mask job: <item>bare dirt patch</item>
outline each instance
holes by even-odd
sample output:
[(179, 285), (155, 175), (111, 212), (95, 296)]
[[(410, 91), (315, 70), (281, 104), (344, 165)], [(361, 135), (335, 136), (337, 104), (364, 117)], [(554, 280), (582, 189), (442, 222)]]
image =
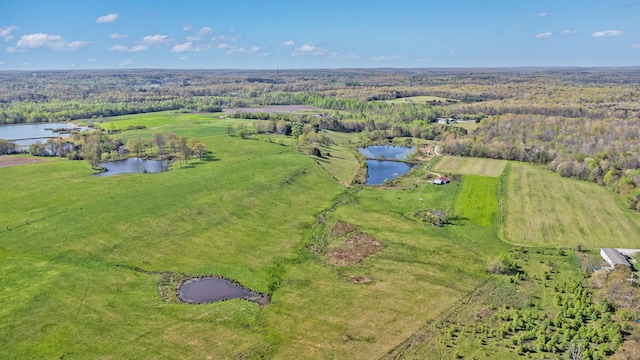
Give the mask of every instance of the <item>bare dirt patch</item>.
[(331, 232), (331, 236), (336, 237), (341, 237), (346, 235), (356, 230), (355, 226), (342, 222), (338, 222), (332, 227)]
[(355, 284), (366, 284), (371, 283), (372, 280), (371, 277), (367, 276), (359, 276), (351, 275), (348, 280), (350, 283)]
[(0, 167), (3, 167), (19, 165), (34, 163), (48, 161), (40, 158), (30, 158), (20, 157), (9, 155), (0, 155)]
[(373, 237), (363, 232), (358, 231), (351, 236), (342, 244), (327, 255), (327, 261), (334, 266), (342, 266), (353, 265), (359, 262), (368, 256), (374, 254), (384, 247), (384, 244)]

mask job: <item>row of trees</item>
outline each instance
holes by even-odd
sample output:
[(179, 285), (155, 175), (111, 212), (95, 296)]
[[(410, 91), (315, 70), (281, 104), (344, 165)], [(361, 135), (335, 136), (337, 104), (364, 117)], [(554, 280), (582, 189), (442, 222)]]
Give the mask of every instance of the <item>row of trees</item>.
[(198, 97), (185, 99), (146, 99), (139, 101), (132, 100), (113, 102), (107, 100), (81, 101), (72, 100), (68, 101), (55, 100), (44, 102), (35, 102), (31, 101), (10, 103), (0, 107), (0, 124), (36, 123), (45, 122), (62, 122), (71, 120), (113, 116), (171, 110), (183, 110), (202, 112), (221, 112), (221, 107), (211, 98)]
[[(83, 159), (89, 162), (93, 168), (98, 168), (101, 162), (125, 159), (131, 155), (138, 157), (154, 157), (160, 159), (177, 159), (180, 165), (186, 164), (193, 154), (202, 160), (209, 154), (206, 145), (196, 138), (189, 138), (169, 132), (164, 134), (157, 132), (149, 139), (133, 138), (124, 143), (122, 139), (116, 139), (108, 135), (101, 130), (93, 131), (73, 134), (70, 138), (55, 138), (49, 139), (44, 143), (37, 142), (29, 147), (29, 153), (35, 156), (48, 156), (65, 157), (72, 160), (78, 160)], [(5, 153), (9, 148), (15, 151), (19, 150), (9, 142), (4, 140), (0, 140), (0, 151), (6, 146)]]

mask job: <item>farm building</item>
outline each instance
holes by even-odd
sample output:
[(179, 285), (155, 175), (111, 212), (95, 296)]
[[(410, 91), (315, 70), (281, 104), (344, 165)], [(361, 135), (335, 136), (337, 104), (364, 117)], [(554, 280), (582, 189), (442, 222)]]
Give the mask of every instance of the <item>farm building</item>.
[(434, 179), (433, 184), (440, 185), (449, 183), (450, 181), (447, 177), (441, 176), (439, 176), (435, 181)]
[(623, 265), (627, 267), (631, 267), (630, 263), (626, 259), (619, 251), (613, 248), (601, 248), (600, 253), (603, 259), (608, 263), (611, 268), (615, 268), (618, 265)]

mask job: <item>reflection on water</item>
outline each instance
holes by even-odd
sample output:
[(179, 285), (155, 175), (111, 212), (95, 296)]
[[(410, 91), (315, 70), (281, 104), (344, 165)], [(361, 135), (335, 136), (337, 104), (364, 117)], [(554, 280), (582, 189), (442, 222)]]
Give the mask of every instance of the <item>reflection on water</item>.
[(102, 167), (108, 170), (94, 175), (98, 176), (107, 176), (128, 173), (152, 173), (166, 171), (169, 165), (168, 160), (147, 160), (139, 158), (128, 158), (130, 159), (109, 162), (105, 162), (98, 164)]

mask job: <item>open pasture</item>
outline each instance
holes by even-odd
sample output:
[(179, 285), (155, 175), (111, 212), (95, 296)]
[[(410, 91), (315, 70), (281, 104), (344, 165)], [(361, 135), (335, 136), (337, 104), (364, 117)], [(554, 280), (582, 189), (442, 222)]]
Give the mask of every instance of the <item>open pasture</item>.
[(458, 174), (465, 175), (474, 175), (494, 177), (500, 176), (506, 167), (507, 161), (503, 160), (499, 160), (482, 158), (458, 157), (452, 156), (443, 156), (434, 166), (433, 170), (437, 172)]
[(503, 192), (503, 198), (504, 236), (509, 242), (526, 245), (541, 246), (557, 246), (574, 247), (580, 244), (587, 248), (610, 247), (621, 247), (636, 248), (640, 247), (640, 218), (629, 210), (624, 208), (615, 196), (604, 188), (595, 184), (568, 179), (535, 166), (512, 162), (506, 176)]
[[(123, 124), (143, 124), (147, 129), (119, 132), (115, 137), (150, 137), (154, 131), (171, 131), (181, 136), (198, 137), (212, 153), (212, 161), (190, 160), (188, 166), (161, 173), (94, 177), (87, 162), (61, 159), (1, 168), (0, 182), (21, 185), (0, 187), (0, 198), (9, 205), (0, 215), (0, 272), (4, 274), (0, 288), (2, 353), (18, 359), (57, 356), (136, 358), (142, 353), (150, 357), (241, 358), (346, 358), (361, 359), (378, 358), (412, 334), (430, 318), (447, 309), (448, 299), (463, 296), (484, 276), (484, 256), (469, 259), (468, 252), (478, 253), (473, 241), (451, 231), (415, 221), (405, 216), (412, 211), (435, 208), (451, 212), (458, 187), (436, 187), (424, 184), (405, 190), (346, 189), (339, 184), (353, 176), (345, 142), (338, 133), (329, 158), (321, 160), (274, 142), (227, 136), (226, 126), (240, 120), (213, 118), (207, 115), (175, 114), (175, 123), (171, 123), (172, 112), (124, 117)], [(161, 290), (171, 274), (227, 276), (252, 290), (271, 293), (271, 303), (263, 308), (242, 300), (200, 305), (167, 302)], [(323, 262), (323, 253), (309, 251), (317, 233), (334, 222), (342, 220), (385, 245), (382, 249), (354, 265), (338, 266)], [(332, 176), (323, 169), (333, 156), (344, 158)], [(371, 279), (371, 283), (355, 284), (348, 280), (352, 276)], [(114, 128), (127, 128), (115, 118), (111, 119)], [(344, 239), (327, 239), (332, 247)], [(450, 277), (456, 275), (456, 285), (451, 287)]]

